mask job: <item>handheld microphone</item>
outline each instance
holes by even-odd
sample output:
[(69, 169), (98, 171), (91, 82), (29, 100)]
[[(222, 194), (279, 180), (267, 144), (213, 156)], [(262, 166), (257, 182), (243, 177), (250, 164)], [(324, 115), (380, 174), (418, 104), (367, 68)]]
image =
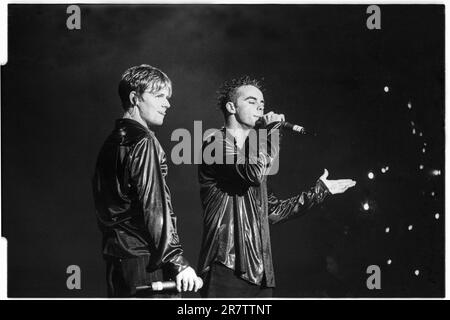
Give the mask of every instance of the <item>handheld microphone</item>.
[(156, 281), (158, 282), (153, 282), (149, 284), (151, 285), (137, 286), (136, 289), (138, 291), (145, 290), (157, 292), (166, 291), (172, 291), (176, 290), (176, 282), (174, 281)]
[[(286, 121), (281, 121), (281, 126), (283, 129), (290, 130), (297, 133), (305, 135), (307, 133), (304, 127), (290, 123)], [(261, 116), (257, 122), (263, 121), (263, 116)], [(316, 135), (315, 133), (314, 135)]]

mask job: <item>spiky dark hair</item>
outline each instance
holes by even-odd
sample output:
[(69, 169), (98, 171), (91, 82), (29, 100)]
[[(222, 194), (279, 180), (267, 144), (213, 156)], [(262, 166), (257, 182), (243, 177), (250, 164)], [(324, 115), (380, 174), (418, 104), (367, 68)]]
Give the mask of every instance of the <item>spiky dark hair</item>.
[(227, 115), (226, 104), (229, 102), (235, 102), (236, 93), (239, 88), (243, 86), (250, 85), (255, 87), (264, 92), (263, 84), (262, 86), (263, 79), (259, 80), (246, 75), (239, 78), (235, 78), (228, 81), (224, 82), (217, 92), (217, 100), (218, 106), (225, 116)]

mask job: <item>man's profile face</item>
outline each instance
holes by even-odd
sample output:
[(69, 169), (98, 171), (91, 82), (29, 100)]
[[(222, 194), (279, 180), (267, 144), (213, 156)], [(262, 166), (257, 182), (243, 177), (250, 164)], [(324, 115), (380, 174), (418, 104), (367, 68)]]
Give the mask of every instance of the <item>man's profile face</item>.
[(170, 108), (170, 104), (168, 100), (169, 96), (169, 88), (164, 88), (159, 91), (154, 93), (149, 93), (151, 92), (145, 90), (138, 102), (138, 106), (140, 113), (142, 119), (146, 122), (148, 126), (159, 126), (163, 124), (164, 119), (167, 109)]
[(254, 86), (250, 85), (246, 85), (238, 88), (236, 92), (236, 102), (235, 100), (236, 112), (235, 117), (238, 122), (247, 127), (252, 128), (254, 127), (256, 122), (264, 113), (264, 98), (263, 94), (259, 89)]

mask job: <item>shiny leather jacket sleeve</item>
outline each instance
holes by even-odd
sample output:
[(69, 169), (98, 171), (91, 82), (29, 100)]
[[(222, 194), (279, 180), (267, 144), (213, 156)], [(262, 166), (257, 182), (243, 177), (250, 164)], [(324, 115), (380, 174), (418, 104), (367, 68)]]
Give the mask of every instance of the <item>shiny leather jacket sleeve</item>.
[(292, 218), (302, 216), (309, 209), (315, 205), (321, 203), (330, 192), (323, 182), (319, 179), (311, 189), (291, 198), (284, 200), (278, 200), (272, 192), (268, 197), (268, 205), (269, 223), (274, 224), (285, 221)]
[(169, 269), (169, 271), (175, 275), (189, 266), (187, 262), (182, 255), (183, 251), (178, 236), (176, 226), (176, 218), (172, 208), (170, 192), (165, 180), (167, 169), (164, 152), (159, 144), (151, 137), (148, 136), (137, 143), (133, 151), (130, 155), (129, 169), (131, 181), (138, 197), (137, 202), (142, 208), (144, 223), (150, 239), (151, 261), (152, 267), (157, 268), (163, 265)]
[[(232, 181), (241, 181), (251, 186), (259, 186), (270, 169), (270, 166), (279, 153), (279, 129), (282, 123), (274, 123), (265, 128), (267, 134), (258, 134), (253, 140), (249, 135), (247, 150), (238, 150), (235, 145), (228, 140), (225, 141), (225, 166), (222, 166), (222, 173)], [(252, 130), (251, 134), (257, 132)]]

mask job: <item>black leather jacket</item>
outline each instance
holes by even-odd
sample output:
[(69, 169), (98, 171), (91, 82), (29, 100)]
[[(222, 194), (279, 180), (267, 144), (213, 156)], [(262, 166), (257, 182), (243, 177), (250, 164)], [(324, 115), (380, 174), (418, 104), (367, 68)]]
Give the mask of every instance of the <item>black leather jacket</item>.
[(165, 180), (168, 170), (165, 154), (154, 133), (134, 120), (128, 119), (118, 119), (115, 128), (105, 142), (99, 154), (93, 180), (93, 189), (99, 228), (103, 234), (103, 254), (107, 257), (129, 258), (146, 255), (150, 256), (149, 271), (155, 270), (162, 267), (167, 267), (169, 272), (176, 275), (189, 265), (182, 255), (183, 251), (179, 241), (176, 226), (176, 218), (172, 209), (170, 192)]
[[(249, 144), (249, 138), (246, 142), (246, 149), (239, 149), (232, 135), (225, 129), (214, 135), (203, 144), (203, 151), (214, 142), (223, 145), (224, 158), (242, 159), (232, 163), (228, 162), (207, 164), (203, 162), (199, 167), (200, 194), (204, 213), (203, 218), (204, 230), (199, 261), (199, 274), (206, 274), (213, 262), (218, 262), (236, 271), (240, 277), (254, 284), (274, 287), (275, 283), (269, 232), (269, 223), (274, 224), (302, 214), (314, 205), (323, 201), (329, 191), (322, 181), (318, 180), (315, 186), (307, 191), (285, 200), (278, 200), (275, 195), (267, 193), (267, 173), (279, 153), (279, 143), (270, 143), (272, 134), (278, 129), (279, 125), (270, 127), (266, 139), (260, 136), (257, 141), (258, 149), (251, 149), (256, 147)], [(252, 154), (257, 156), (253, 158), (247, 156)]]

